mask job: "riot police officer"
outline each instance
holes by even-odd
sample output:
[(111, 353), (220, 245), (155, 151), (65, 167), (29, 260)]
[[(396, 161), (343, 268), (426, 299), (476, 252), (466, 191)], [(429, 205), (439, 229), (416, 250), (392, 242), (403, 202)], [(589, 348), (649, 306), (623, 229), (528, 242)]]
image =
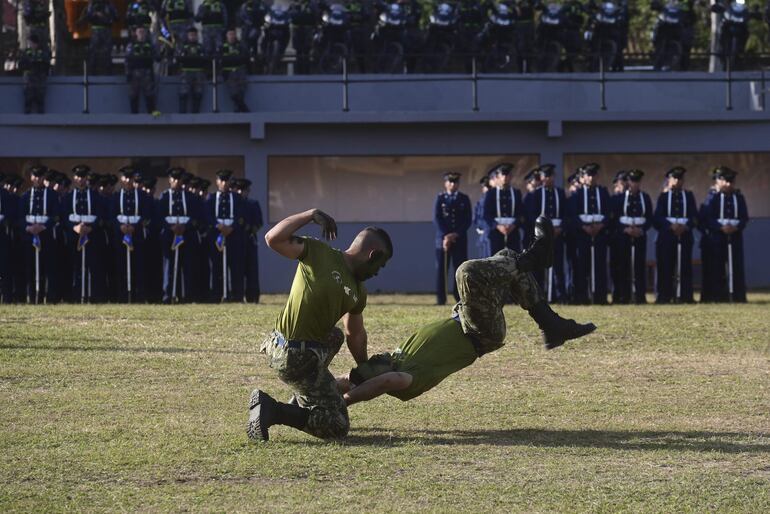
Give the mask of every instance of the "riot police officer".
[(147, 29), (140, 25), (136, 30), (135, 40), (128, 44), (126, 52), (126, 72), (129, 85), (129, 96), (131, 113), (135, 114), (139, 112), (139, 102), (140, 92), (144, 95), (147, 112), (155, 112), (156, 104), (156, 86), (153, 63), (160, 60), (160, 56), (155, 46), (147, 39)]
[(226, 6), (222, 0), (204, 0), (198, 8), (196, 15), (194, 19), (202, 24), (203, 47), (206, 54), (212, 56), (217, 54), (222, 43), (225, 29), (228, 25), (228, 14)]
[(249, 60), (248, 50), (237, 38), (236, 33), (234, 29), (229, 29), (226, 34), (226, 41), (222, 46), (220, 52), (220, 58), (223, 77), (227, 86), (230, 96), (235, 106), (236, 112), (250, 112), (246, 104), (244, 99), (247, 85), (247, 67)]
[(174, 40), (174, 47), (177, 51), (185, 42), (187, 37), (187, 32), (193, 25), (193, 13), (188, 0), (163, 0), (161, 8), (161, 16), (166, 22), (170, 32)]
[(25, 0), (23, 7), (23, 18), (28, 28), (30, 34), (37, 36), (39, 45), (45, 49), (50, 49), (50, 32), (49, 21), (51, 13), (49, 9), (49, 2), (42, 0)]
[(265, 16), (268, 10), (265, 4), (262, 0), (246, 0), (241, 6), (238, 12), (238, 25), (241, 30), (241, 37), (248, 49), (250, 56), (256, 64), (259, 62), (259, 42), (262, 32), (262, 28)]
[[(444, 192), (439, 194), (435, 200), (433, 221), (436, 229), (435, 239), (436, 269), (436, 297), (438, 305), (444, 305), (446, 301), (450, 265), (456, 270), (460, 265), (467, 260), (467, 231), (471, 225), (472, 217), (471, 204), (468, 196), (459, 191), (460, 173), (448, 172), (443, 175), (444, 181)], [(454, 294), (455, 300), (460, 301), (455, 282)]]
[(41, 47), (39, 37), (33, 34), (28, 37), (29, 45), (23, 52), (20, 59), (20, 68), (24, 75), (24, 110), (25, 114), (37, 113), (41, 114), (45, 112), (45, 99), (47, 79), (50, 66), (51, 55), (47, 48)]
[(187, 40), (179, 49), (176, 55), (176, 59), (181, 69), (181, 83), (179, 91), (179, 107), (180, 113), (186, 113), (188, 106), (188, 97), (192, 103), (191, 113), (198, 113), (200, 109), (206, 76), (204, 71), (209, 63), (209, 57), (204, 50), (203, 46), (198, 42), (198, 33), (196, 27), (190, 27), (187, 32)]
[(88, 49), (88, 62), (91, 74), (97, 75), (102, 74), (110, 74), (112, 65), (112, 25), (118, 18), (116, 10), (108, 0), (91, 0), (89, 4), (85, 15), (87, 20), (91, 26), (91, 36)]

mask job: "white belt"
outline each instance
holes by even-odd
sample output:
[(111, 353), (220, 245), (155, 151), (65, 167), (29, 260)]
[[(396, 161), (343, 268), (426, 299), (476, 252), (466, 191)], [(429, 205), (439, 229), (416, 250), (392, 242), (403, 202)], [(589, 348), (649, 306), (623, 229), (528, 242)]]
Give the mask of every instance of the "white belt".
[(552, 225), (555, 227), (560, 227), (562, 223), (562, 220), (560, 219), (551, 219)]
[(722, 218), (717, 221), (723, 226), (732, 225), (730, 226), (735, 226), (739, 225), (740, 221), (739, 219), (734, 219)]
[(168, 224), (173, 225), (182, 224), (186, 224), (190, 221), (190, 217), (186, 216), (169, 216), (165, 217), (165, 219)]
[(121, 215), (117, 215), (117, 220), (122, 224), (136, 224), (140, 222), (141, 220), (141, 216), (133, 216)]
[(621, 224), (629, 226), (638, 226), (642, 225), (646, 222), (646, 218), (642, 217), (621, 216), (619, 220)]
[(234, 222), (234, 219), (230, 218), (223, 219), (221, 218), (217, 218), (217, 223), (226, 226), (232, 226)]
[(27, 215), (25, 219), (27, 223), (32, 224), (46, 224), (49, 218), (48, 216), (34, 215)]
[(510, 225), (515, 224), (516, 219), (513, 217), (496, 217), (495, 220), (498, 224), (503, 225)]
[(600, 223), (604, 221), (605, 216), (600, 214), (580, 214), (579, 217), (582, 223)]
[(85, 215), (69, 214), (69, 221), (73, 223), (93, 223), (97, 220), (97, 216), (91, 215)]
[(666, 219), (669, 223), (674, 224), (686, 225), (688, 222), (688, 218), (683, 218), (667, 217)]

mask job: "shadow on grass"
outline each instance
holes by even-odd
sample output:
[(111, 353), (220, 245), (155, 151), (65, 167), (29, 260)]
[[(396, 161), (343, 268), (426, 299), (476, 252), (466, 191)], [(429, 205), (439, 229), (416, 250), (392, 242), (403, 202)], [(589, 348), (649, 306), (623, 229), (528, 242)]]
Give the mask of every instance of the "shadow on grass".
[(609, 449), (655, 451), (661, 450), (736, 453), (770, 453), (770, 444), (748, 442), (749, 439), (761, 437), (768, 438), (770, 434), (730, 432), (690, 431), (683, 432), (669, 431), (628, 431), (533, 429), (483, 430), (425, 430), (399, 434), (388, 433), (385, 429), (372, 429), (361, 428), (352, 430), (350, 435), (339, 444), (345, 445), (378, 446), (417, 444), (432, 446), (453, 445), (517, 446), (552, 447), (605, 448)]
[(0, 343), (0, 350), (26, 350), (47, 351), (102, 352), (124, 352), (147, 353), (201, 353), (224, 354), (251, 354), (256, 352), (241, 350), (197, 349), (193, 348), (165, 347), (139, 347), (117, 346), (112, 345), (108, 346), (91, 346), (57, 345), (48, 346), (36, 345), (30, 345), (18, 343)]

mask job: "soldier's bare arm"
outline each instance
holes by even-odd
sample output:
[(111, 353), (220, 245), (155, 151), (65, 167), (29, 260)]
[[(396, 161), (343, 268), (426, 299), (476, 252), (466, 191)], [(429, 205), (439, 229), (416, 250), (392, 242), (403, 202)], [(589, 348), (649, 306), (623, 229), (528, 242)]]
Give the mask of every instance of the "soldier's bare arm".
[(342, 319), (344, 331), (348, 348), (356, 363), (360, 364), (364, 362), (368, 359), (367, 352), (367, 334), (365, 328), (362, 314), (353, 314), (347, 313)]
[(328, 215), (317, 209), (310, 209), (310, 210), (290, 216), (281, 221), (265, 234), (265, 240), (268, 246), (281, 255), (291, 259), (296, 259), (301, 255), (304, 248), (304, 243), (301, 238), (294, 235), (295, 232), (312, 221), (322, 226), (322, 234), (328, 239), (335, 239), (337, 230), (335, 221)]
[(343, 395), (344, 400), (348, 406), (363, 401), (367, 401), (389, 392), (403, 390), (409, 387), (413, 380), (412, 375), (407, 373), (394, 371), (384, 373), (366, 381), (355, 387)]

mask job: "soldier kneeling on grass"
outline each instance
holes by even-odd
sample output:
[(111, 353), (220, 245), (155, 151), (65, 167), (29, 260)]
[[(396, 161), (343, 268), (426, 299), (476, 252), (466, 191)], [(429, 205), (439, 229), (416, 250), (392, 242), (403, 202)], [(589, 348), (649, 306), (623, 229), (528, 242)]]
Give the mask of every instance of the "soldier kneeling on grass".
[(156, 110), (156, 85), (153, 67), (154, 63), (160, 60), (160, 56), (155, 46), (147, 39), (147, 29), (142, 26), (135, 29), (135, 40), (128, 45), (126, 55), (126, 75), (130, 87), (129, 96), (131, 112), (135, 114), (139, 112), (139, 103), (140, 91), (144, 96), (148, 114)]

